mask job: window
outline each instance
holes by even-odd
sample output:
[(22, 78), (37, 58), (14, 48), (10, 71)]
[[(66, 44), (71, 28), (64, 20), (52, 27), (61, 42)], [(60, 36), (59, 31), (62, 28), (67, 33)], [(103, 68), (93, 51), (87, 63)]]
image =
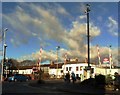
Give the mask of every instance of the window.
[(78, 71), (78, 65), (76, 68), (76, 71)]
[(69, 71), (71, 71), (72, 67), (69, 67)]
[(82, 66), (80, 66), (80, 71), (82, 71)]
[(61, 70), (61, 73), (63, 73), (63, 70)]
[(68, 67), (66, 67), (66, 71), (68, 71)]

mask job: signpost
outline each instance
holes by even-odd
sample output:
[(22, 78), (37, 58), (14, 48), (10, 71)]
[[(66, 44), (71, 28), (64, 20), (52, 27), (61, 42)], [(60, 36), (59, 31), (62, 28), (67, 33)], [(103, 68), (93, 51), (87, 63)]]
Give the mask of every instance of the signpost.
[[(110, 59), (108, 58), (104, 58), (103, 61), (104, 64), (109, 64), (110, 67), (109, 74), (111, 74), (111, 66)], [(107, 75), (107, 72), (106, 73)]]
[(104, 58), (103, 61), (103, 63), (108, 64), (109, 64), (109, 58)]

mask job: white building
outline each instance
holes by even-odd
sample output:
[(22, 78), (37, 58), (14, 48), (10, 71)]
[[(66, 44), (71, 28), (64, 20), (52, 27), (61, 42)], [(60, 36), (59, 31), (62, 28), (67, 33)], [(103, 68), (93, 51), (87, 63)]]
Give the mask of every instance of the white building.
[(60, 78), (61, 78), (63, 74), (62, 71), (62, 67), (63, 63), (58, 63), (60, 64), (52, 64), (50, 65), (49, 74), (51, 77), (52, 78), (57, 78), (55, 77)]
[(120, 68), (113, 68), (111, 69), (107, 67), (96, 67), (95, 72), (97, 74), (108, 75), (109, 74), (114, 75), (115, 72), (118, 72), (120, 75)]
[(30, 69), (18, 70), (19, 72), (17, 73), (22, 74), (32, 74), (32, 70), (33, 72), (32, 68)]
[(17, 68), (17, 70), (13, 70), (13, 72), (17, 72), (19, 74), (32, 74), (33, 70), (32, 68), (35, 66), (24, 66), (22, 67)]
[[(64, 74), (68, 73), (69, 70), (70, 75), (73, 71), (75, 74), (75, 75), (81, 77), (81, 80), (83, 80), (87, 78), (87, 74), (86, 67), (89, 65), (87, 63), (81, 62), (70, 62), (66, 64), (65, 63), (62, 67), (63, 71)], [(92, 72), (92, 76), (94, 77), (95, 73), (95, 65), (92, 65), (90, 64)]]

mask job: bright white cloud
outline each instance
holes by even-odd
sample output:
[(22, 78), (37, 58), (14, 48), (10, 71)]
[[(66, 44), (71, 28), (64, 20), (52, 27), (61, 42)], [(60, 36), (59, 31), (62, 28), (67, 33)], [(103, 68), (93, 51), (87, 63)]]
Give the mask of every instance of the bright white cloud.
[(81, 19), (86, 19), (87, 18), (86, 15), (82, 15), (78, 17)]
[(110, 22), (109, 27), (112, 27), (112, 25), (116, 25), (114, 26), (118, 25), (117, 21), (116, 21), (111, 17), (108, 18), (111, 23)]
[[(86, 23), (81, 23), (77, 21), (75, 21), (71, 24), (73, 24), (73, 29), (72, 27), (70, 31), (62, 31), (64, 35), (58, 35), (60, 36), (64, 37), (63, 38), (61, 41), (65, 43), (68, 48), (70, 48), (70, 50), (66, 50), (62, 48), (61, 50), (60, 48), (61, 58), (63, 61), (63, 57), (66, 52), (68, 55), (68, 57), (73, 58), (77, 57), (82, 60), (84, 60), (86, 57), (86, 51), (87, 53), (86, 48), (87, 50), (86, 43), (86, 38), (87, 40), (86, 31)], [(92, 32), (91, 35), (91, 36), (95, 37), (99, 35), (100, 35), (100, 29), (96, 26), (94, 24), (90, 24), (90, 31)], [(50, 57), (50, 53), (49, 52), (45, 52), (44, 50), (43, 58), (45, 59), (49, 58), (50, 60), (50, 58), (55, 60), (56, 58), (56, 54), (53, 54), (52, 56), (53, 58)], [(95, 50), (94, 55), (96, 56), (92, 56), (92, 58), (96, 57), (97, 54)], [(59, 36), (58, 39), (60, 38)], [(50, 34), (49, 36), (51, 36)]]
[(117, 36), (118, 36), (118, 22), (111, 17), (108, 17), (108, 25), (107, 25), (109, 29), (109, 31), (112, 35)]

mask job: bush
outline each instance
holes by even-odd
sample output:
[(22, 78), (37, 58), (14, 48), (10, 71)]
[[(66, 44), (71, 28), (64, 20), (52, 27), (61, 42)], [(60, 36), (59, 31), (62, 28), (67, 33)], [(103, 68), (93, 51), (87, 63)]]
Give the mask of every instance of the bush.
[(46, 82), (43, 80), (38, 80), (37, 83), (40, 84), (44, 84)]
[(105, 80), (105, 76), (100, 74), (100, 75), (95, 76), (95, 85), (105, 85), (106, 84)]
[(111, 75), (107, 75), (106, 78), (106, 84), (109, 85), (113, 85), (113, 80)]
[(95, 80), (94, 78), (91, 78), (87, 79), (81, 82), (80, 84), (86, 86), (84, 85), (90, 86), (94, 86)]

